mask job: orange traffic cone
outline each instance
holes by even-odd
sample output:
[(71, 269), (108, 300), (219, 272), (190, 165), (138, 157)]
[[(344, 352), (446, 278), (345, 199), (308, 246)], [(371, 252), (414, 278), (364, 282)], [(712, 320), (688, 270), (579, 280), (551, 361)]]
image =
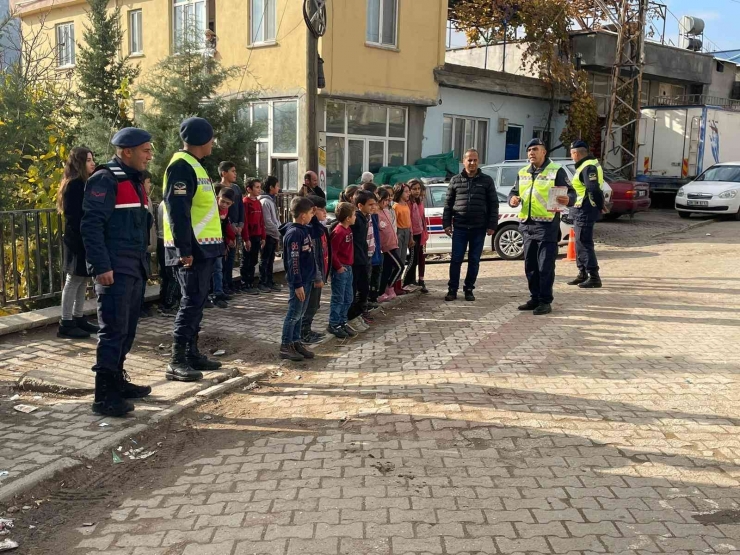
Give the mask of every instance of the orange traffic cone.
[(571, 228), (568, 245), (567, 256), (566, 261), (576, 261), (577, 256), (576, 255), (576, 248), (575, 233), (573, 228)]

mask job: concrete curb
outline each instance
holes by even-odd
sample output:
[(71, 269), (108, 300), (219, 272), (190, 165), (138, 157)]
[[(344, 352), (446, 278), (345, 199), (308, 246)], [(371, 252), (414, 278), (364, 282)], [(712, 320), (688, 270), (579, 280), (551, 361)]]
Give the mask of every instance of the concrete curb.
[(706, 220), (687, 225), (683, 228), (677, 231), (670, 231), (661, 233), (651, 236), (653, 238), (658, 238), (666, 236), (681, 234), (694, 229), (699, 228), (716, 223), (720, 223), (722, 220), (718, 218), (712, 218), (714, 219)]
[(51, 478), (60, 472), (78, 467), (93, 459), (97, 458), (109, 449), (116, 447), (122, 439), (142, 433), (154, 426), (178, 414), (201, 400), (214, 397), (228, 392), (244, 384), (263, 378), (273, 371), (275, 367), (270, 367), (265, 370), (230, 379), (225, 382), (210, 387), (195, 394), (206, 393), (198, 397), (195, 396), (178, 401), (166, 408), (150, 416), (146, 421), (121, 430), (79, 450), (67, 456), (63, 457), (16, 480), (6, 486), (0, 488), (0, 502), (3, 502), (32, 488), (41, 482)]

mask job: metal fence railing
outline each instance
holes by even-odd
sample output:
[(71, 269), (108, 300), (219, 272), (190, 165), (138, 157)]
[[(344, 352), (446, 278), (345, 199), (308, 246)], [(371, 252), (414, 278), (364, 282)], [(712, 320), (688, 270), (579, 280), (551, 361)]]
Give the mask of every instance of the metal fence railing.
[(658, 106), (716, 106), (735, 111), (740, 111), (740, 100), (699, 94), (686, 95), (669, 97), (654, 97), (651, 105)]
[[(63, 218), (52, 208), (35, 210), (0, 211), (0, 306), (18, 304), (60, 296), (66, 277), (63, 270)], [(278, 216), (281, 222), (290, 221), (290, 202), (298, 194), (294, 192), (280, 193), (276, 200)], [(153, 279), (159, 275), (155, 256), (151, 256), (151, 270)], [(241, 247), (237, 250), (235, 267), (238, 267), (241, 256)]]
[(6, 211), (0, 213), (0, 305), (10, 304), (53, 297), (61, 292), (65, 278), (62, 269), (63, 254), (62, 245), (62, 217), (53, 209)]

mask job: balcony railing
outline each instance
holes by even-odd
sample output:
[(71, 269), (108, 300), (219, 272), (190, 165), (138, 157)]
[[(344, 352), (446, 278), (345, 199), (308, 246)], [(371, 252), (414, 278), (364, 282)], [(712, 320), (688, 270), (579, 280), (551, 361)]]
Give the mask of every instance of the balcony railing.
[(694, 95), (688, 95), (669, 97), (662, 96), (653, 98), (651, 106), (715, 106), (724, 108), (735, 111), (740, 111), (740, 100), (726, 98), (699, 94)]
[[(0, 211), (0, 306), (23, 303), (56, 297), (60, 295), (66, 278), (63, 269), (63, 218), (53, 209)], [(297, 193), (289, 192), (278, 195), (276, 204), (279, 218), (281, 222), (291, 221), (290, 203)], [(151, 256), (151, 270), (153, 279), (159, 275), (155, 256)], [(239, 267), (241, 249), (237, 249), (235, 267)]]

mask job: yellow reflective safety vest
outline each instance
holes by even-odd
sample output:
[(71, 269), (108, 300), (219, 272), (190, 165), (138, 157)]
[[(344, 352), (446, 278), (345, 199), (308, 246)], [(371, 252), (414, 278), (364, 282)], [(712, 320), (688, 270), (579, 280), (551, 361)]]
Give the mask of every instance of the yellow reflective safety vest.
[[(572, 180), (572, 184), (577, 194), (577, 198), (574, 206), (580, 208), (582, 205), (587, 192), (587, 186), (580, 180), (581, 173), (586, 167), (591, 166), (597, 167), (598, 181), (599, 188), (603, 190), (604, 178), (603, 169), (596, 159), (585, 160), (582, 165), (578, 167)], [(595, 207), (596, 205), (593, 198), (589, 197), (588, 202)]]
[(551, 188), (555, 186), (556, 178), (558, 172), (562, 166), (551, 161), (538, 175), (534, 180), (528, 170), (532, 166), (526, 166), (519, 171), (519, 196), (521, 200), (519, 218), (520, 220), (525, 221), (530, 217), (533, 221), (550, 222), (554, 219), (555, 213), (547, 211), (547, 199)]
[[(223, 244), (223, 239), (218, 207), (213, 185), (206, 171), (195, 157), (184, 151), (178, 151), (172, 158), (168, 167), (180, 160), (185, 160), (193, 169), (197, 178), (197, 186), (195, 194), (192, 200), (191, 211), (191, 223), (193, 234), (198, 244), (203, 245)], [(175, 247), (172, 229), (165, 204), (163, 209), (164, 229), (164, 242), (167, 247)], [(165, 172), (163, 192), (167, 190), (167, 177)]]

